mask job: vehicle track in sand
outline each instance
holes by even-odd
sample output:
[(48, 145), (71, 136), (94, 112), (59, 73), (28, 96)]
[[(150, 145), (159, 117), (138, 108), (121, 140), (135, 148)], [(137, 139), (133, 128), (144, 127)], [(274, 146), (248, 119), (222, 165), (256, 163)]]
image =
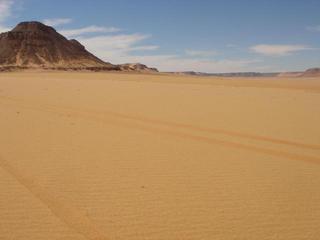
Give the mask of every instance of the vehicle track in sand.
[(84, 214), (80, 210), (65, 202), (60, 200), (55, 196), (46, 190), (24, 171), (12, 165), (8, 160), (4, 159), (0, 155), (0, 167), (7, 172), (18, 182), (22, 185), (35, 197), (48, 207), (53, 214), (62, 221), (69, 227), (89, 240), (107, 240), (108, 238), (104, 236), (94, 223)]
[[(270, 148), (257, 146), (258, 143), (263, 142), (268, 142), (274, 144), (277, 146), (287, 145), (293, 149), (301, 148), (307, 150), (311, 153), (320, 149), (320, 145), (302, 143), (265, 136), (256, 135), (231, 131), (223, 129), (218, 129), (196, 126), (189, 124), (166, 121), (142, 116), (137, 116), (104, 110), (96, 110), (81, 108), (76, 108), (68, 106), (59, 106), (54, 104), (33, 102), (11, 97), (0, 96), (0, 101), (8, 103), (13, 102), (18, 103), (18, 106), (33, 110), (57, 114), (66, 117), (74, 116), (82, 119), (110, 124), (128, 128), (141, 130), (153, 133), (176, 137), (218, 145), (252, 151), (278, 157), (283, 157), (288, 159), (304, 161), (317, 164), (320, 164), (320, 159), (319, 157)], [(217, 136), (213, 137), (207, 136), (211, 134), (221, 134), (236, 139), (226, 140)], [(245, 144), (241, 142), (241, 139), (248, 139), (253, 140), (255, 144)]]

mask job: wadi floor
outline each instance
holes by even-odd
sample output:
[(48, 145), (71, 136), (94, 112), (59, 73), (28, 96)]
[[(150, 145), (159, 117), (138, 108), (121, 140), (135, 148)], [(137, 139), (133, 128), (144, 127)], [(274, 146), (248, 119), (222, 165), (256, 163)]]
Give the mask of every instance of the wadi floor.
[(200, 240), (229, 239), (254, 240), (274, 239), (297, 240), (318, 240), (320, 235), (320, 79), (249, 78), (245, 79), (185, 77), (181, 76), (104, 73), (70, 73), (20, 72), (22, 73), (0, 73), (0, 240), (7, 240), (63, 240), (153, 239), (170, 240)]

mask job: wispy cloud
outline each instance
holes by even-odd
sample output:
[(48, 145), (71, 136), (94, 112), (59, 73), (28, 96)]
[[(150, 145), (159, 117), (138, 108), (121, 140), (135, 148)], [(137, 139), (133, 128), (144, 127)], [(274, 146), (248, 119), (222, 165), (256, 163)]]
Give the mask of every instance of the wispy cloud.
[(315, 49), (305, 45), (277, 45), (259, 44), (261, 45), (257, 45), (253, 46), (250, 48), (253, 52), (267, 56), (283, 56), (288, 55), (295, 52)]
[(11, 9), (14, 2), (13, 0), (0, 0), (0, 22), (2, 22), (11, 15)]
[(308, 26), (306, 29), (309, 31), (316, 32), (320, 32), (320, 25), (316, 25), (318, 26)]
[(9, 28), (3, 25), (3, 23), (7, 18), (11, 16), (12, 11), (12, 7), (14, 2), (13, 0), (0, 0), (0, 32), (5, 32), (10, 30)]
[(155, 45), (151, 47), (149, 45), (145, 45), (141, 44), (146, 39), (150, 38), (150, 35), (142, 34), (121, 34), (117, 35), (110, 36), (106, 35), (91, 37), (80, 36), (78, 39), (88, 50), (101, 58), (106, 61), (109, 61), (115, 63), (119, 63), (130, 62), (130, 52), (134, 51), (145, 50), (145, 49), (152, 50), (156, 49)]
[(58, 26), (67, 24), (73, 21), (72, 20), (71, 18), (54, 18), (52, 19), (44, 19), (43, 22), (44, 24), (55, 27)]
[(159, 49), (159, 46), (153, 45), (144, 45), (146, 46), (141, 46), (133, 47), (128, 50), (132, 51), (151, 51)]
[(159, 46), (153, 45), (145, 45), (141, 43), (152, 36), (145, 34), (139, 34), (124, 34), (114, 35), (110, 36), (106, 35), (92, 37), (88, 37), (82, 36), (77, 39), (91, 52), (95, 54), (106, 61), (109, 61), (115, 63), (120, 63), (129, 62), (131, 54), (131, 52), (146, 51), (150, 51), (155, 50), (159, 48)]
[(147, 64), (147, 65), (156, 67), (162, 71), (193, 71), (214, 73), (221, 72), (233, 72), (252, 71), (253, 67), (252, 65), (261, 62), (257, 59), (230, 59), (214, 60), (194, 59), (186, 58), (182, 56), (176, 55), (151, 55), (147, 56), (130, 56), (126, 57), (132, 62), (141, 62)]
[(194, 50), (188, 49), (184, 51), (187, 56), (196, 57), (201, 57), (205, 58), (213, 56), (217, 54), (217, 52), (216, 51), (208, 50)]
[(3, 26), (0, 25), (0, 33), (10, 31), (10, 28)]
[[(162, 71), (191, 71), (189, 70), (208, 72), (218, 72), (241, 71), (247, 71), (252, 68), (252, 64), (259, 63), (257, 59), (249, 60), (251, 59), (236, 59), (232, 60), (228, 59), (220, 60), (210, 60), (199, 57), (190, 58), (189, 56), (173, 54), (145, 54), (145, 50), (155, 50), (159, 48), (158, 46), (150, 45), (144, 45), (143, 42), (151, 37), (150, 35), (140, 34), (120, 34), (122, 35), (89, 37), (81, 37), (77, 39), (90, 51), (102, 59), (106, 61), (118, 64), (129, 62), (140, 62), (148, 65), (149, 66), (156, 67)], [(138, 54), (134, 51), (142, 51), (143, 54)]]
[(122, 31), (118, 28), (112, 27), (104, 27), (92, 25), (87, 27), (74, 29), (63, 29), (59, 31), (62, 34), (68, 37), (72, 37), (79, 36), (86, 34), (93, 33), (112, 33)]

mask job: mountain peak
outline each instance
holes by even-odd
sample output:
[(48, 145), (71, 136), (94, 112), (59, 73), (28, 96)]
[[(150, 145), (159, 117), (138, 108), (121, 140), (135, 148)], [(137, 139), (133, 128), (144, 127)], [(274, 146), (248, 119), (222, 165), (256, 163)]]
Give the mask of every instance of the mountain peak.
[(34, 21), (25, 21), (27, 22), (22, 22), (17, 25), (11, 32), (45, 32), (49, 33), (52, 32), (56, 32), (55, 29), (40, 22)]
[(138, 71), (157, 71), (153, 69), (141, 64), (115, 65), (103, 61), (87, 51), (81, 43), (74, 39), (69, 40), (57, 32), (54, 28), (37, 21), (30, 21), (28, 22), (21, 22), (11, 31), (0, 34), (0, 69), (25, 68), (65, 69), (103, 71), (107, 70)]
[(69, 40), (60, 34), (53, 28), (42, 23), (34, 21), (29, 22), (21, 22), (11, 31), (0, 34), (0, 66), (5, 67), (49, 68), (78, 69), (98, 68), (109, 69), (120, 69), (117, 66), (104, 62), (89, 52), (76, 40)]

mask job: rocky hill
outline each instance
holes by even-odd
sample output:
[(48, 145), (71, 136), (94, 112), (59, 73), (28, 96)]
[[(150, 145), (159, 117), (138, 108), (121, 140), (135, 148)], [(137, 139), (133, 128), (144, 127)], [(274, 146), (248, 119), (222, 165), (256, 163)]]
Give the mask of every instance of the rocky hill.
[(303, 72), (301, 76), (304, 77), (320, 77), (320, 68), (313, 68), (309, 69), (304, 72)]
[(133, 64), (115, 65), (101, 60), (86, 50), (84, 46), (75, 39), (69, 40), (57, 32), (54, 28), (45, 25), (39, 22), (21, 22), (13, 30), (0, 34), (0, 71), (35, 68), (45, 69), (68, 70), (80, 70), (103, 71), (115, 70), (120, 71), (153, 71), (156, 69), (151, 69), (144, 65), (140, 64)]
[(281, 77), (320, 77), (320, 68), (310, 68), (303, 72), (284, 72), (279, 74), (278, 76)]
[(121, 69), (121, 70), (126, 71), (144, 72), (150, 72), (150, 73), (154, 72), (158, 72), (159, 71), (155, 68), (150, 68), (143, 64), (139, 63), (126, 63), (128, 64), (123, 64), (119, 65)]

